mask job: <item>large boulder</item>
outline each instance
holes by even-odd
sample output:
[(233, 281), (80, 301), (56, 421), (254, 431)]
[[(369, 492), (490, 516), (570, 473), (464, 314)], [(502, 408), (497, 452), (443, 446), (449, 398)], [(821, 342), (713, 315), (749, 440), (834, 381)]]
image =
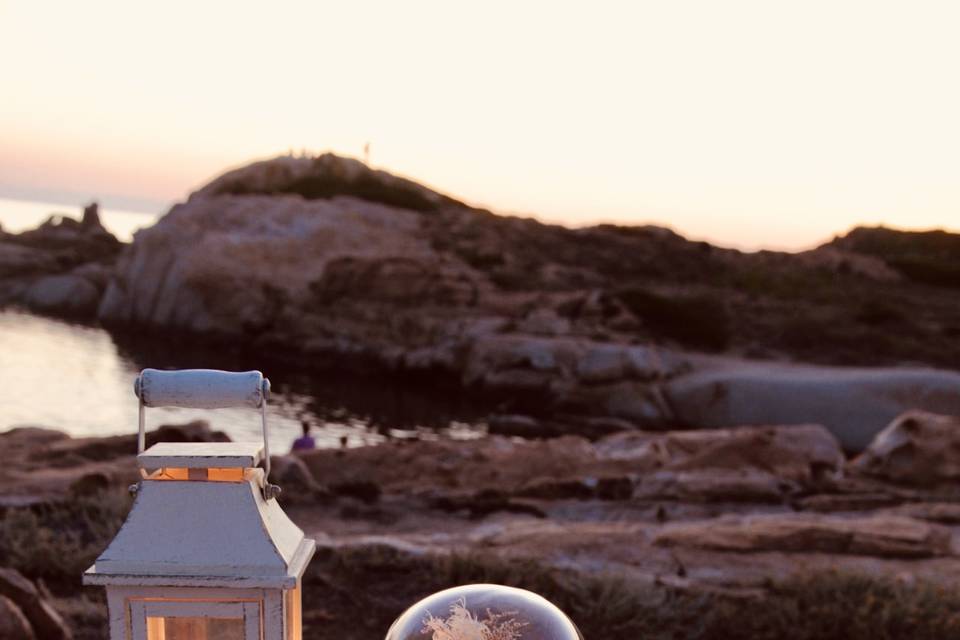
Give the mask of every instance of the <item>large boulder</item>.
[(91, 316), (95, 314), (100, 300), (100, 292), (94, 283), (80, 275), (66, 274), (43, 277), (29, 286), (23, 295), (23, 300), (27, 307), (36, 312), (68, 316)]
[(842, 475), (844, 456), (838, 442), (825, 428), (817, 425), (796, 425), (656, 433), (636, 431), (621, 433), (606, 437), (595, 444), (598, 456), (602, 459), (628, 468), (637, 478), (634, 494), (637, 498), (691, 501), (781, 502), (799, 493), (812, 491), (829, 484)]
[(327, 493), (315, 480), (306, 464), (297, 455), (271, 456), (271, 482), (281, 487), (281, 502), (288, 504), (311, 502), (318, 498), (326, 497)]
[(947, 527), (902, 516), (880, 515), (844, 517), (806, 513), (742, 516), (725, 516), (718, 519), (668, 525), (654, 537), (654, 545), (687, 547), (734, 552), (755, 552), (770, 551), (793, 552), (810, 552), (907, 558), (923, 558), (954, 555), (951, 532)]
[(38, 637), (43, 640), (71, 640), (73, 635), (63, 618), (43, 596), (35, 585), (14, 569), (0, 568), (0, 595), (12, 601), (23, 614)]
[(54, 215), (37, 228), (17, 234), (0, 233), (0, 304), (21, 304), (38, 313), (74, 317), (89, 318), (95, 316), (102, 293), (110, 276), (113, 262), (124, 245), (105, 229), (100, 220), (96, 203), (85, 208), (82, 220)]
[(53, 272), (59, 268), (59, 264), (55, 256), (40, 249), (20, 245), (7, 242), (0, 241), (0, 278), (27, 276)]
[(705, 472), (753, 470), (796, 482), (809, 483), (843, 472), (844, 456), (836, 438), (822, 426), (816, 425), (746, 427), (730, 429), (683, 431), (657, 433), (636, 431), (616, 434), (603, 439), (595, 444), (599, 456), (607, 460), (630, 461), (637, 470), (649, 471), (662, 470), (680, 472), (701, 471)]
[(939, 415), (920, 411), (910, 411), (898, 417), (877, 435), (864, 452), (851, 462), (850, 470), (896, 483), (921, 486), (955, 483), (960, 479), (960, 417)]
[(666, 386), (666, 393), (679, 421), (701, 428), (765, 424), (791, 424), (814, 423), (828, 427), (846, 449), (857, 451), (866, 448), (876, 435), (895, 417), (910, 409), (920, 409), (947, 414), (960, 414), (960, 373), (933, 369), (886, 368), (871, 369), (790, 365), (770, 363), (740, 362), (703, 370), (671, 380)]
[[(369, 284), (370, 275), (361, 270), (344, 275), (345, 263), (337, 259), (371, 260), (387, 257), (429, 263), (435, 258), (425, 240), (417, 236), (418, 213), (343, 196), (325, 200), (305, 200), (298, 196), (227, 195), (207, 196), (196, 193), (187, 203), (176, 206), (153, 227), (138, 232), (131, 250), (120, 260), (114, 280), (110, 283), (99, 309), (99, 316), (106, 323), (136, 323), (174, 329), (237, 335), (266, 328), (285, 305), (307, 303), (318, 295), (353, 282)], [(339, 275), (324, 274), (330, 264)], [(424, 281), (419, 271), (412, 276)]]
[(6, 597), (0, 596), (0, 640), (35, 640), (36, 636), (28, 621), (16, 604)]
[(72, 218), (59, 215), (52, 215), (39, 227), (6, 238), (9, 242), (53, 253), (62, 265), (70, 267), (89, 262), (111, 262), (123, 248), (123, 243), (104, 228), (100, 220), (97, 203), (85, 207), (82, 219), (78, 221)]

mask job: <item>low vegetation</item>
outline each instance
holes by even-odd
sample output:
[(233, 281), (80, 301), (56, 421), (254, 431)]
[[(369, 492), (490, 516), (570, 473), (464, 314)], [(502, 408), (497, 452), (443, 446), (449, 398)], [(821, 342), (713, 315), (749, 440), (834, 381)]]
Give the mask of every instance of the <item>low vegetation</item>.
[(432, 192), (418, 184), (402, 178), (384, 175), (357, 164), (354, 171), (347, 170), (340, 160), (327, 154), (313, 159), (310, 172), (296, 175), (290, 172), (274, 171), (269, 189), (255, 186), (237, 179), (223, 181), (216, 193), (239, 195), (258, 194), (262, 195), (295, 194), (307, 199), (326, 199), (342, 195), (351, 196), (368, 201), (421, 212), (433, 212), (445, 206), (464, 206), (460, 202), (446, 196)]
[(915, 232), (902, 231), (882, 227), (872, 228), (861, 227), (853, 230), (833, 243), (847, 250), (879, 258), (911, 280), (936, 286), (960, 288), (960, 235), (938, 230)]
[[(825, 572), (766, 586), (766, 596), (747, 597), (686, 593), (639, 582), (621, 575), (554, 569), (536, 561), (475, 554), (440, 556), (410, 554), (385, 545), (341, 549), (320, 548), (303, 581), (305, 638), (348, 640), (380, 640), (392, 621), (411, 604), (435, 591), (462, 584), (497, 583), (538, 591), (568, 613), (588, 638), (620, 639), (759, 640), (890, 640), (909, 637), (915, 640), (930, 640), (960, 636), (960, 591), (928, 583), (910, 583), (859, 575)], [(89, 497), (32, 508), (9, 508), (0, 522), (0, 562), (48, 585), (57, 596), (57, 607), (67, 616), (80, 639), (105, 637), (105, 604), (99, 589), (80, 589), (80, 575), (108, 543), (131, 504), (126, 493), (113, 490)]]
[(638, 287), (630, 287), (617, 292), (617, 298), (654, 333), (688, 346), (711, 351), (723, 350), (731, 342), (730, 317), (723, 300), (714, 295), (707, 294), (666, 296)]
[(76, 498), (29, 507), (7, 509), (0, 520), (0, 565), (13, 568), (33, 579), (41, 579), (57, 593), (73, 593), (79, 589), (82, 574), (102, 551), (122, 524), (132, 502), (127, 491), (114, 489)]
[(634, 581), (620, 575), (590, 574), (552, 569), (531, 560), (510, 560), (484, 555), (416, 556), (385, 547), (367, 547), (353, 550), (321, 551), (306, 579), (304, 592), (306, 637), (345, 640), (378, 640), (396, 617), (417, 600), (443, 588), (470, 583), (497, 583), (538, 591), (568, 613), (587, 638), (614, 640), (656, 639), (721, 640), (890, 640), (907, 637), (920, 640), (956, 637), (960, 632), (960, 592), (929, 584), (902, 584), (889, 579), (837, 573), (820, 573), (768, 586), (767, 596), (750, 598), (679, 592)]

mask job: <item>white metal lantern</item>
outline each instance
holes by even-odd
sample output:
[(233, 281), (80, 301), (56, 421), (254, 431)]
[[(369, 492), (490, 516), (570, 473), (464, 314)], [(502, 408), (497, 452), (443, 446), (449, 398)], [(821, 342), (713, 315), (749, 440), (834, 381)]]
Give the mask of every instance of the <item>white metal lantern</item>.
[[(270, 383), (257, 371), (237, 373), (211, 370), (162, 371), (145, 368), (134, 385), (140, 401), (139, 464), (142, 480), (135, 486), (136, 498), (126, 521), (109, 546), (83, 575), (85, 585), (106, 585), (111, 640), (301, 640), (301, 577), (316, 547), (284, 513), (275, 498), (280, 489), (268, 483), (270, 468), (265, 407)], [(158, 443), (145, 450), (144, 408), (158, 406), (209, 408), (244, 406), (260, 408), (263, 418), (263, 443)]]

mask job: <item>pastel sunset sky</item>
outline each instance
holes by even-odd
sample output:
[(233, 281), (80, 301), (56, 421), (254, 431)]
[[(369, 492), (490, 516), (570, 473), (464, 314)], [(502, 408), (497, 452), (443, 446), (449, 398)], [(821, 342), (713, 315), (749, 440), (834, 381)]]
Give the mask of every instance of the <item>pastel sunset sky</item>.
[(960, 230), (960, 37), (960, 4), (952, 2), (779, 2), (421, 2), (178, 2), (0, 0), (0, 196), (49, 200), (100, 197), (158, 213), (228, 167), (294, 150), (361, 156), (365, 142), (371, 144), (371, 164), (415, 179), (477, 205), (571, 225), (606, 222), (667, 225), (688, 236), (744, 248), (807, 248), (857, 224)]

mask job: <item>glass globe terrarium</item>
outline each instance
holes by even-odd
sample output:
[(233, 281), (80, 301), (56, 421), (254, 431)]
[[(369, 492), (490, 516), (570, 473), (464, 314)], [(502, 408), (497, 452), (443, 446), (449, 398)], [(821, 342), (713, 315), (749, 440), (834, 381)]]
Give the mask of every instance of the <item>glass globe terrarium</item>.
[(493, 584), (476, 584), (452, 588), (434, 594), (418, 602), (404, 612), (391, 626), (384, 640), (584, 640), (577, 628), (561, 610), (544, 598), (530, 591)]

